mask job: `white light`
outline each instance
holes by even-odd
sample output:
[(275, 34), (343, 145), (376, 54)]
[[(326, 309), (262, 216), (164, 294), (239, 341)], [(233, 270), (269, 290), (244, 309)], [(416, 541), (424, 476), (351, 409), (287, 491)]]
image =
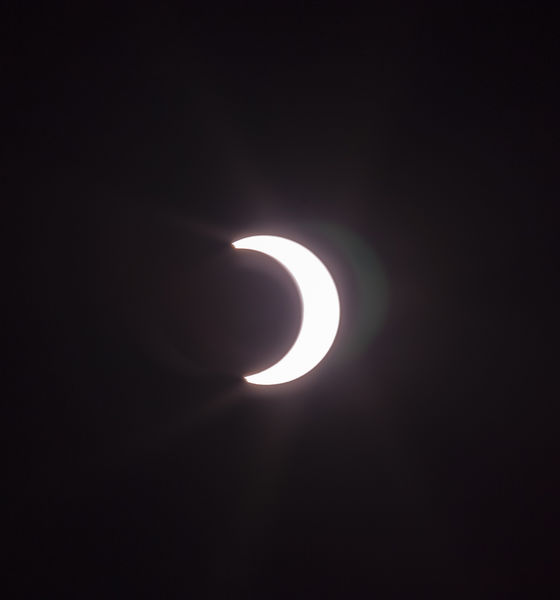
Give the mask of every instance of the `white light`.
[(234, 248), (258, 251), (270, 256), (283, 265), (293, 278), (299, 291), (302, 303), (302, 319), (299, 333), (291, 349), (274, 365), (258, 373), (245, 377), (249, 383), (264, 385), (281, 384), (298, 378), (306, 374), (322, 360), (329, 350), (335, 338), (338, 328), (340, 316), (339, 298), (333, 279), (324, 264), (309, 250), (296, 242), (277, 236), (259, 235), (241, 239), (233, 243)]

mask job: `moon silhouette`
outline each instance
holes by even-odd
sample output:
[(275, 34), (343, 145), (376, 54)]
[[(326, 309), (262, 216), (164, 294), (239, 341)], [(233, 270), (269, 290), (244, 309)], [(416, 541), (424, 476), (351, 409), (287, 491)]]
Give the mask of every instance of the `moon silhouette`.
[(277, 363), (262, 371), (245, 377), (246, 382), (261, 385), (273, 385), (285, 383), (301, 377), (318, 365), (328, 352), (334, 341), (338, 329), (340, 317), (340, 306), (338, 294), (334, 281), (324, 264), (309, 250), (300, 244), (282, 237), (267, 235), (258, 235), (241, 239), (231, 244), (237, 249), (253, 250), (266, 254), (280, 263), (294, 279), (302, 302), (302, 318), (299, 333), (292, 347)]

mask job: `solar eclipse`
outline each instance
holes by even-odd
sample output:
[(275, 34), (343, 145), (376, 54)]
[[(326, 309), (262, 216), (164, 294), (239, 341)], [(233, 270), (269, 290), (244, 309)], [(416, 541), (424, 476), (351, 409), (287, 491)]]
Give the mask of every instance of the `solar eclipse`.
[(285, 383), (300, 378), (317, 366), (326, 355), (333, 344), (338, 329), (340, 317), (340, 304), (336, 286), (328, 270), (315, 254), (300, 244), (282, 237), (267, 235), (257, 235), (238, 240), (232, 244), (237, 249), (257, 251), (266, 254), (280, 263), (292, 277), (298, 290), (302, 305), (302, 318), (299, 333), (292, 347), (278, 362), (264, 370), (245, 377), (246, 382), (261, 385), (275, 385)]

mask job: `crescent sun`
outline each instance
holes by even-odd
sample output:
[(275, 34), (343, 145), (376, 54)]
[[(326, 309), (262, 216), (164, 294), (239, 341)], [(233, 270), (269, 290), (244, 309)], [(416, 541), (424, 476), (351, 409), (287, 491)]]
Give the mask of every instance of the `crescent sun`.
[(277, 363), (262, 371), (245, 377), (246, 381), (253, 384), (266, 385), (282, 384), (300, 378), (318, 365), (328, 352), (334, 341), (340, 321), (340, 304), (336, 286), (327, 268), (312, 252), (300, 244), (282, 237), (267, 235), (258, 235), (240, 239), (232, 244), (235, 248), (261, 252), (275, 259), (286, 269), (293, 279), (299, 292), (302, 305), (302, 318), (299, 333), (292, 347)]

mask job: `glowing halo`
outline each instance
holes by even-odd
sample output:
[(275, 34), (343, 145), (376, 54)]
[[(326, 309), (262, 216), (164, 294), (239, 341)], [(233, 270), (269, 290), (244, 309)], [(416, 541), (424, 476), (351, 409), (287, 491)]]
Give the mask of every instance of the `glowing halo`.
[(270, 385), (285, 383), (301, 377), (310, 371), (325, 357), (333, 343), (338, 329), (340, 317), (340, 305), (337, 290), (331, 275), (325, 266), (310, 250), (295, 242), (282, 237), (267, 235), (258, 235), (240, 239), (232, 244), (235, 248), (261, 252), (275, 259), (285, 268), (295, 281), (302, 303), (302, 319), (299, 333), (292, 347), (278, 362), (263, 371), (245, 377), (246, 381), (253, 384)]

